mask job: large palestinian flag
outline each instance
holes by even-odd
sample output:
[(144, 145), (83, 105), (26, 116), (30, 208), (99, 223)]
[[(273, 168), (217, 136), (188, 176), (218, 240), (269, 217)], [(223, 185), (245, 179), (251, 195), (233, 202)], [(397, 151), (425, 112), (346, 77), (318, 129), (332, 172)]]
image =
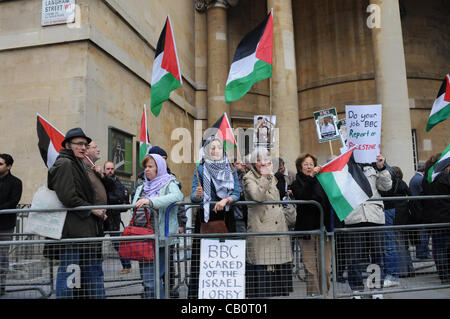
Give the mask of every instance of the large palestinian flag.
[(264, 21), (242, 39), (238, 45), (231, 66), (225, 89), (225, 99), (228, 104), (239, 99), (245, 95), (256, 82), (269, 78), (272, 74), (273, 36), (273, 11), (271, 11)]
[(202, 138), (202, 144), (199, 153), (199, 157), (196, 163), (198, 165), (203, 157), (204, 153), (204, 147), (207, 140), (213, 136), (217, 136), (219, 138), (223, 141), (223, 147), (225, 151), (229, 150), (237, 146), (233, 131), (232, 129), (226, 113), (224, 113), (205, 133)]
[(47, 168), (51, 168), (59, 154), (59, 151), (63, 148), (62, 143), (64, 140), (65, 136), (57, 129), (41, 116), (37, 113), (37, 125), (38, 147), (42, 158)]
[(170, 92), (182, 85), (182, 78), (172, 28), (170, 17), (168, 15), (166, 22), (159, 39), (157, 45), (153, 67), (151, 85), (151, 110), (154, 115), (158, 116), (161, 110), (163, 102), (169, 99)]
[(338, 217), (342, 221), (359, 205), (373, 196), (369, 182), (361, 169), (354, 160), (353, 153), (355, 146), (353, 148), (327, 164), (323, 167), (317, 177)]
[(141, 119), (140, 135), (139, 158), (139, 162), (142, 168), (142, 161), (145, 156), (146, 156), (147, 152), (151, 147), (151, 143), (150, 143), (147, 125), (147, 123), (146, 106), (144, 105), (143, 113)]
[(436, 99), (434, 103), (427, 123), (426, 129), (427, 133), (433, 127), (440, 122), (446, 120), (450, 115), (450, 76), (447, 74), (441, 86)]
[(445, 150), (443, 152), (439, 160), (428, 170), (427, 175), (427, 182), (432, 183), (436, 177), (438, 175), (446, 169), (450, 164), (450, 143)]

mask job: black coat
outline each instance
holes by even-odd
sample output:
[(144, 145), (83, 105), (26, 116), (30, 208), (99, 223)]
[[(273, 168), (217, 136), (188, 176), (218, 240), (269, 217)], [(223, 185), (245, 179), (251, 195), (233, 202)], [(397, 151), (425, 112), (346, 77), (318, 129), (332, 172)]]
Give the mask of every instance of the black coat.
[[(72, 150), (62, 149), (53, 166), (49, 169), (48, 176), (48, 188), (55, 191), (59, 199), (66, 208), (73, 208), (79, 206), (92, 206), (94, 202), (94, 191), (88, 176), (82, 162), (75, 157)], [(103, 221), (89, 211), (68, 211), (62, 233), (62, 238), (71, 238), (94, 237), (101, 235), (102, 225)]]
[[(9, 172), (6, 176), (0, 179), (0, 210), (7, 209), (16, 209), (21, 197), (22, 193), (22, 183), (20, 179), (14, 176)], [(0, 216), (0, 231), (5, 230), (9, 230), (15, 227), (16, 223), (16, 213), (6, 214), (2, 213)]]
[[(296, 176), (295, 180), (290, 187), (293, 193), (295, 200), (314, 200), (320, 203), (322, 206), (324, 214), (324, 223), (327, 231), (331, 231), (331, 220), (334, 219), (334, 227), (340, 226), (340, 222), (336, 214), (331, 212), (331, 205), (322, 187), (316, 178), (311, 177), (300, 172)], [(296, 231), (303, 231), (316, 230), (320, 228), (320, 211), (318, 207), (312, 204), (297, 204), (297, 216), (295, 228)]]
[[(113, 187), (107, 191), (108, 199), (108, 205), (124, 205), (129, 204), (129, 199), (128, 192), (118, 178), (114, 176), (111, 180), (113, 181)], [(108, 210), (107, 215), (108, 217), (105, 222), (105, 230), (112, 231), (116, 231), (120, 230), (121, 215), (120, 213), (128, 209), (123, 209), (121, 210)]]
[[(422, 200), (423, 210), (423, 223), (450, 223), (450, 199), (433, 199), (431, 200)], [(444, 171), (438, 175), (432, 183), (428, 183), (426, 178), (423, 179), (422, 184), (423, 190), (422, 195), (450, 195), (450, 172)]]
[[(390, 201), (384, 201), (384, 210), (395, 208), (395, 216), (394, 225), (406, 225), (412, 223), (411, 216), (409, 209), (408, 200), (395, 200), (397, 201), (392, 200)], [(402, 180), (394, 176), (391, 190), (387, 191), (379, 191), (382, 197), (407, 196), (412, 196), (411, 192), (407, 184)]]

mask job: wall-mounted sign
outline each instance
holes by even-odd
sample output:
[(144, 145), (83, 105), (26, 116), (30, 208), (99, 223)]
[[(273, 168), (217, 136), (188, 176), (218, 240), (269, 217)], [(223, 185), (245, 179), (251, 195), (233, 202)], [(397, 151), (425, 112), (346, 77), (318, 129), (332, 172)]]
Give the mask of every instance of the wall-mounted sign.
[(75, 0), (42, 0), (41, 21), (41, 25), (44, 26), (60, 24), (71, 23), (75, 22)]
[(114, 163), (115, 167), (115, 172), (120, 175), (120, 174), (130, 176), (133, 174), (133, 145), (132, 143), (133, 135), (115, 128), (109, 127), (108, 146), (108, 159)]

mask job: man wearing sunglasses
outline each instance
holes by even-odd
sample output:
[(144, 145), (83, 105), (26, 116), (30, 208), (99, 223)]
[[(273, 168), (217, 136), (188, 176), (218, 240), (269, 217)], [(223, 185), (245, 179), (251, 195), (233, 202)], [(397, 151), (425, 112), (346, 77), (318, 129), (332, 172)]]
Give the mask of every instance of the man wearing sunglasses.
[[(83, 162), (91, 139), (85, 135), (81, 128), (73, 128), (68, 131), (62, 144), (63, 148), (60, 152), (53, 166), (48, 171), (48, 188), (55, 191), (59, 199), (65, 207), (70, 208), (81, 206), (93, 206), (95, 201), (94, 189), (86, 171), (86, 166)], [(57, 275), (56, 286), (56, 298), (105, 298), (104, 282), (103, 272), (101, 266), (101, 257), (98, 253), (98, 243), (88, 242), (86, 243), (69, 243), (60, 246), (57, 255), (60, 262)], [(62, 238), (78, 238), (97, 237), (102, 235), (100, 226), (106, 216), (104, 208), (85, 211), (68, 211), (62, 233)]]

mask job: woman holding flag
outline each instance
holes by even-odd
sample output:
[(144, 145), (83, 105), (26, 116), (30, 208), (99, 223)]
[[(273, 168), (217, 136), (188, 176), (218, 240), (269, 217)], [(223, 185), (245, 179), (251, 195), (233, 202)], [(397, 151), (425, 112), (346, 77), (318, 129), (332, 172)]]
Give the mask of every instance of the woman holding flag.
[[(321, 166), (317, 164), (317, 159), (314, 155), (308, 154), (304, 154), (297, 158), (296, 163), (297, 173), (296, 178), (291, 187), (295, 200), (314, 200), (320, 203), (323, 209), (325, 226), (330, 232), (334, 220), (335, 224), (340, 221), (333, 211), (331, 216), (331, 206), (326, 194), (321, 185), (315, 176), (321, 171)], [(320, 263), (317, 256), (320, 256), (320, 239), (319, 235), (305, 235), (300, 237), (299, 244), (302, 253), (306, 274), (307, 296), (321, 295), (321, 286)], [(295, 231), (308, 231), (320, 229), (320, 211), (318, 207), (312, 204), (306, 204), (304, 205), (297, 205), (298, 210)], [(326, 287), (328, 292), (331, 284), (331, 241), (326, 241), (324, 246)]]
[[(230, 204), (239, 200), (240, 196), (240, 185), (236, 169), (230, 164), (223, 148), (223, 140), (216, 136), (212, 136), (206, 140), (204, 146), (204, 156), (197, 168), (193, 178), (191, 200), (194, 203), (203, 203), (202, 207), (198, 210), (195, 220), (194, 233), (214, 233), (235, 232), (235, 223), (233, 209), (229, 207)], [(200, 244), (199, 239), (194, 239), (191, 267), (191, 279), (189, 285), (189, 298), (197, 298), (198, 292), (198, 283), (200, 251)], [(209, 202), (216, 202), (214, 205)]]

